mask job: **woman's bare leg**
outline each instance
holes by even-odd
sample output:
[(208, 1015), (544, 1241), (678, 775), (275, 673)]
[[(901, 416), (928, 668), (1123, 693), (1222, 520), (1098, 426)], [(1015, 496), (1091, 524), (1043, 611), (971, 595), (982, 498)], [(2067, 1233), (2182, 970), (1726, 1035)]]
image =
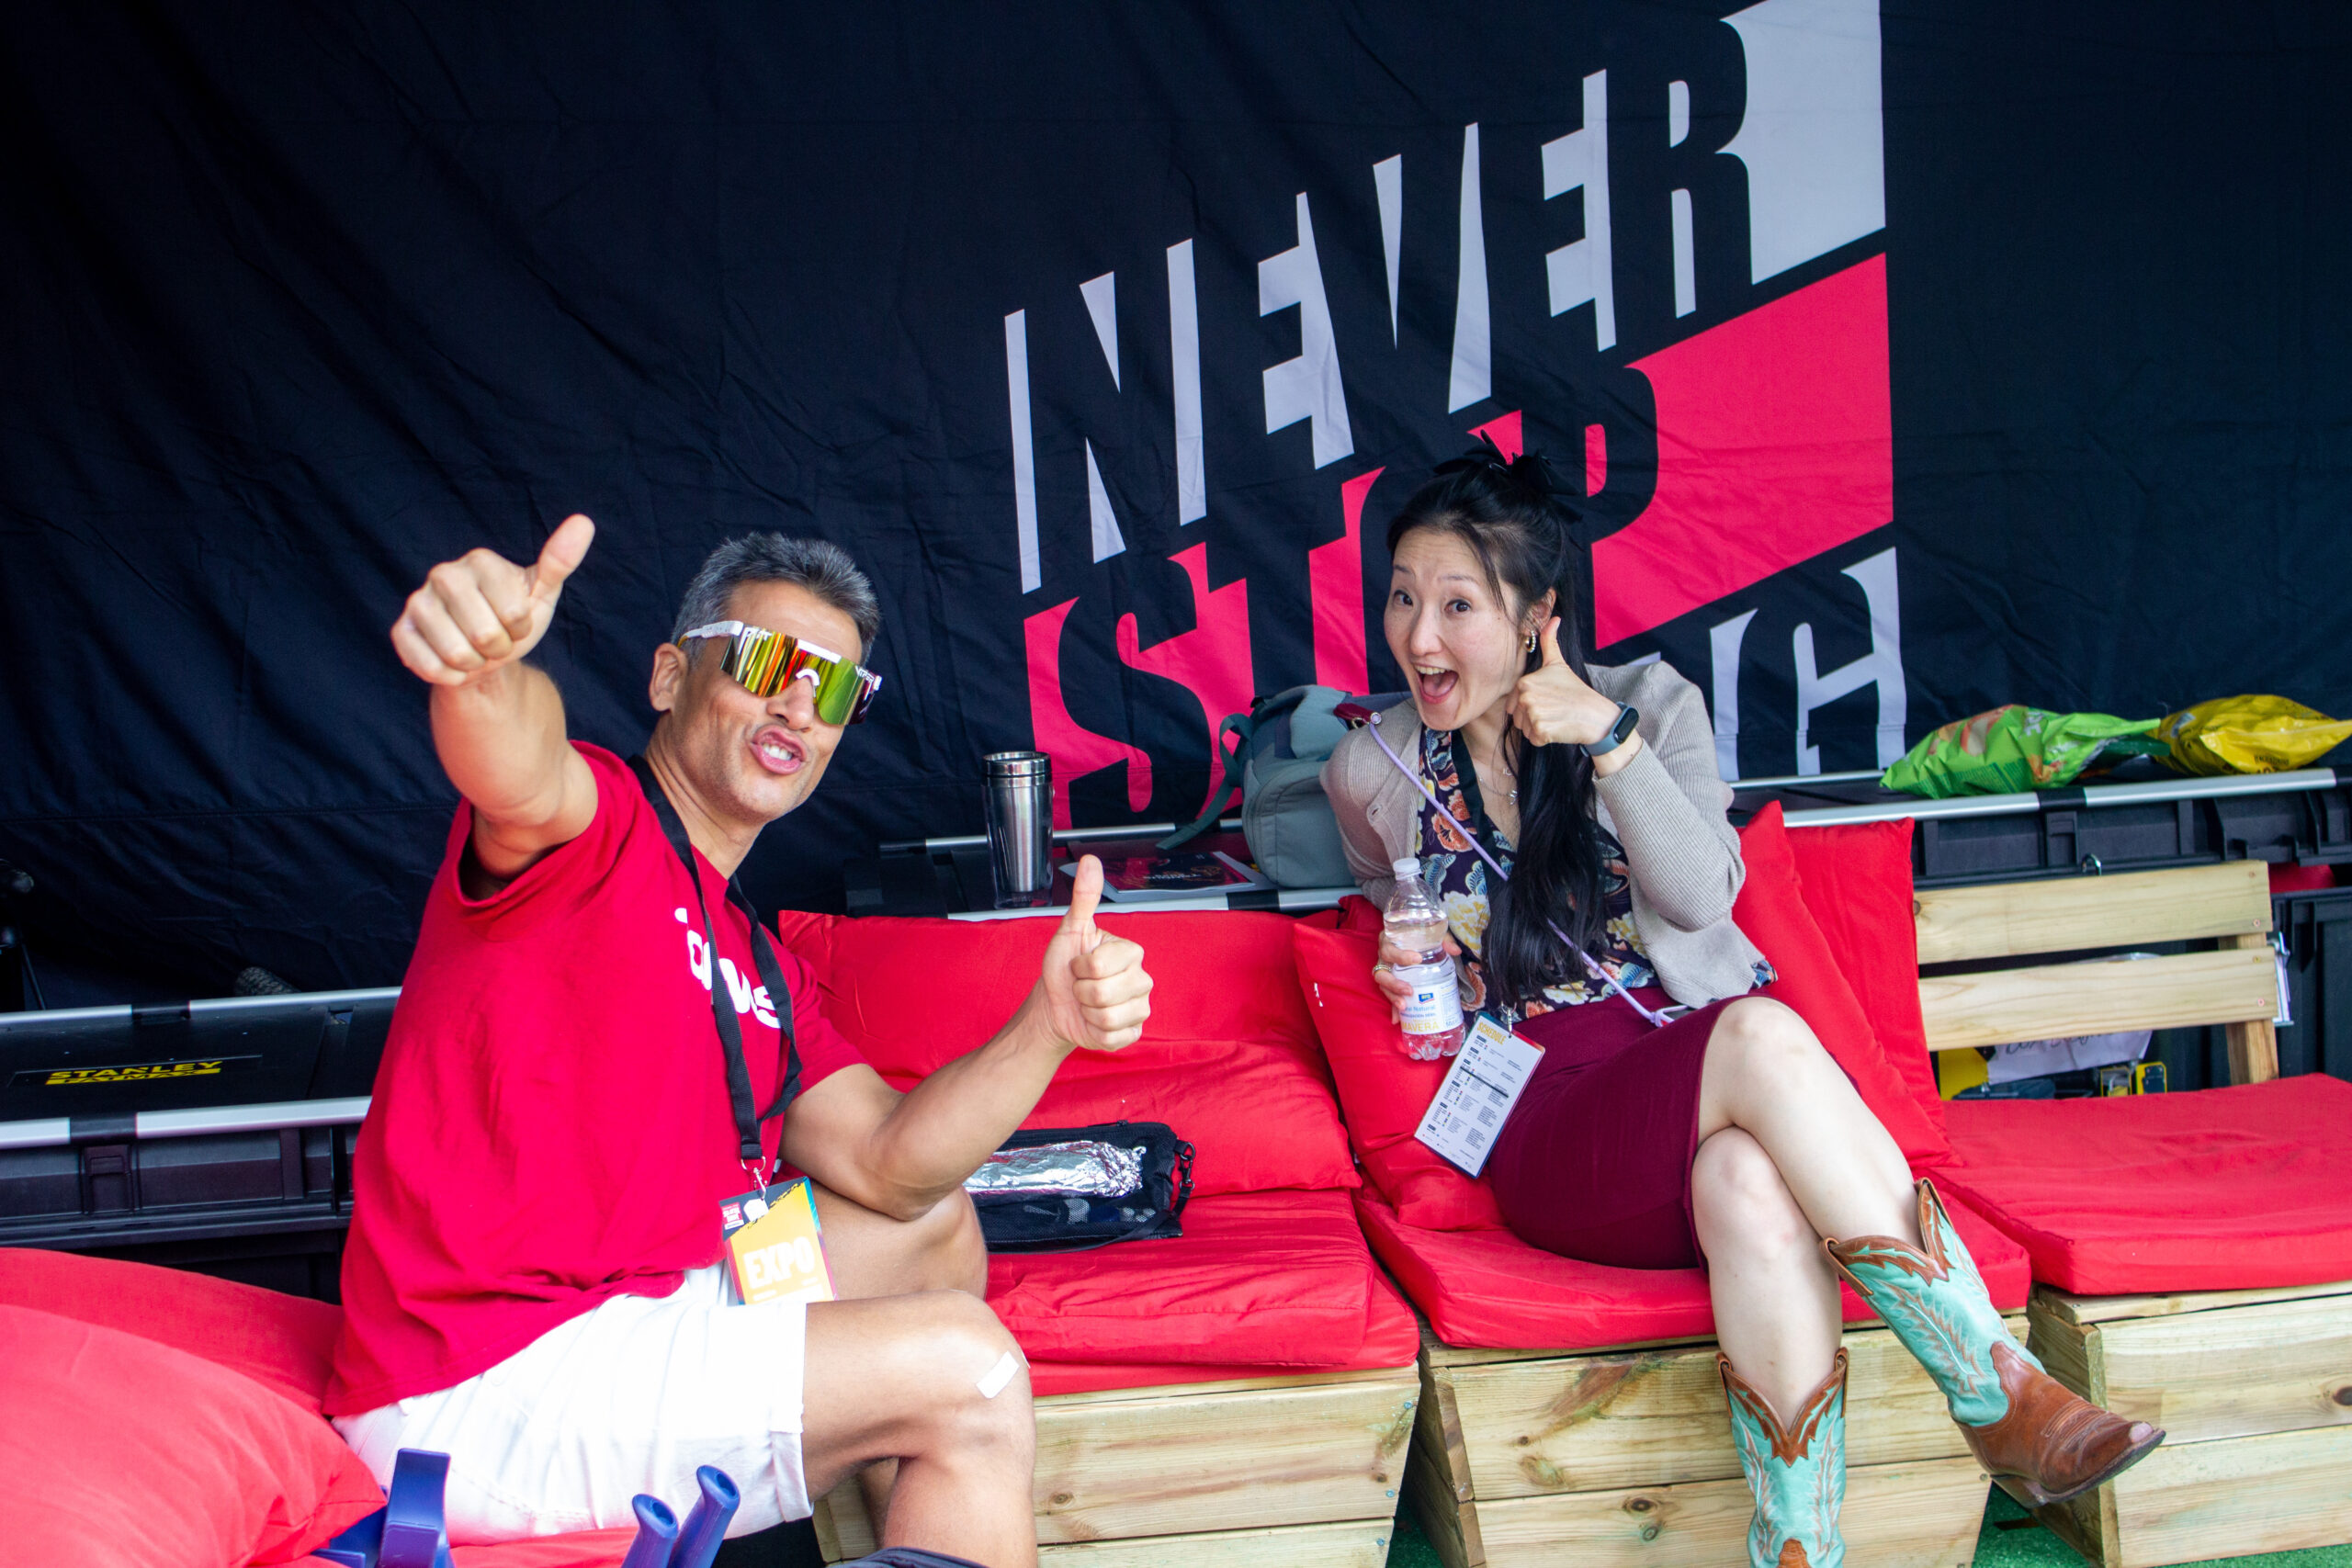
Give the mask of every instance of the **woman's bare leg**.
[(1738, 1128), (1761, 1146), (1815, 1234), (1843, 1238), (1882, 1235), (1919, 1246), (1914, 1181), (1901, 1151), (1802, 1018), (1784, 1005), (1760, 997), (1736, 1000), (1718, 1015), (1702, 1071), (1697, 1133), (1702, 1145), (1725, 1129)]
[(1738, 1128), (1724, 1128), (1702, 1143), (1692, 1167), (1693, 1215), (1705, 1258), (1719, 1342), (1739, 1376), (1765, 1398), (1783, 1421), (1792, 1421), (1830, 1371), (1841, 1333), (1838, 1283), (1812, 1223), (1794, 1199), (1768, 1153), (1753, 1136)]

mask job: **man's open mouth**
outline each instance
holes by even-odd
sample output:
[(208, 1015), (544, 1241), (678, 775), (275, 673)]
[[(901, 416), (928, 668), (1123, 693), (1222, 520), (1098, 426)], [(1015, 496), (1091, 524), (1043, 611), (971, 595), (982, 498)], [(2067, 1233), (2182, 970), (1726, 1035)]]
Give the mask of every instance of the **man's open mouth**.
[(801, 770), (808, 761), (805, 747), (799, 739), (780, 729), (767, 728), (753, 737), (752, 747), (755, 759), (764, 770), (778, 775), (790, 775)]

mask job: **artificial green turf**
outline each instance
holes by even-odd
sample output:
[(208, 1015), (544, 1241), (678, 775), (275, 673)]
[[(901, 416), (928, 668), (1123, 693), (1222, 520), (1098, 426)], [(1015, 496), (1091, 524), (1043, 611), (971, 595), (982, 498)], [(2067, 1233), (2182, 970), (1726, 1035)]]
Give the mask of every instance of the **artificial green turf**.
[[(1991, 1494), (1976, 1551), (1975, 1568), (2083, 1568), (2083, 1559), (2058, 1538), (2033, 1522), (2026, 1510), (1996, 1488)], [(2248, 1568), (2352, 1568), (2352, 1546), (2335, 1546), (2299, 1551), (2214, 1560)], [(1408, 1508), (1399, 1512), (1386, 1561), (1389, 1568), (1441, 1568), (1436, 1552), (1422, 1535)]]

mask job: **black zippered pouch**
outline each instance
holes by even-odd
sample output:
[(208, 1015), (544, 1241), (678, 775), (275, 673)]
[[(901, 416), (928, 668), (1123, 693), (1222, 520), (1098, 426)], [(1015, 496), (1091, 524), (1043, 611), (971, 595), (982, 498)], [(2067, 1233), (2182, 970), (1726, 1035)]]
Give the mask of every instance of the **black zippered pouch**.
[(1035, 1129), (1015, 1134), (967, 1183), (990, 1252), (1032, 1253), (1081, 1250), (1125, 1241), (1180, 1236), (1180, 1215), (1192, 1193), (1194, 1149), (1164, 1123), (1122, 1122), (1069, 1129)]

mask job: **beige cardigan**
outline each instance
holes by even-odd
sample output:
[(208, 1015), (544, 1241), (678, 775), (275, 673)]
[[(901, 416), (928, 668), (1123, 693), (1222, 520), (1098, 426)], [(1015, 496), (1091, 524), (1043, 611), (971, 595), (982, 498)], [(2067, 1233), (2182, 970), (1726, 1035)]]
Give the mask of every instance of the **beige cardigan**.
[[(1601, 694), (1636, 708), (1644, 749), (1627, 765), (1597, 783), (1599, 819), (1626, 852), (1635, 928), (1665, 989), (1677, 1001), (1693, 1006), (1748, 992), (1760, 953), (1734, 924), (1730, 914), (1744, 876), (1738, 840), (1725, 818), (1732, 794), (1717, 774), (1711, 722), (1698, 689), (1662, 661), (1645, 665), (1588, 668), (1589, 682)], [(1373, 735), (1357, 729), (1336, 747), (1321, 775), (1340, 829), (1351, 871), (1365, 897), (1382, 906), (1391, 890), (1393, 861), (1419, 852), (1419, 808), (1426, 802), (1413, 783), (1384, 755)], [(1380, 734), (1409, 762), (1418, 762), (1420, 726), (1409, 701), (1385, 713)]]

